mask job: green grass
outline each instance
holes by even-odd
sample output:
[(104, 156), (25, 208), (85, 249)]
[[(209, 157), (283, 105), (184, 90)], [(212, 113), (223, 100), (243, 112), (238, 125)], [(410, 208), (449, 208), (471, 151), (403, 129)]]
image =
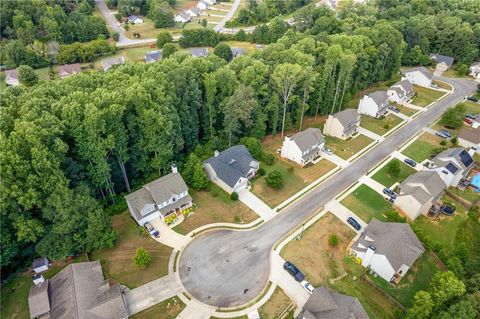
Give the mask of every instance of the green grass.
[(451, 193), (463, 199), (472, 203), (480, 199), (480, 194), (475, 192), (474, 191), (471, 187), (468, 188), (463, 191), (455, 187), (451, 187), (447, 190)]
[(438, 91), (419, 86), (414, 86), (414, 91), (415, 89), (416, 95), (412, 100), (412, 104), (422, 107), (424, 107), (428, 105), (445, 94), (447, 93), (439, 91)]
[(390, 114), (385, 117), (377, 119), (369, 116), (362, 116), (360, 126), (364, 128), (381, 136), (385, 134), (403, 121), (402, 119), (392, 114)]
[(423, 133), (419, 138), (402, 151), (404, 155), (418, 162), (419, 163), (426, 159), (431, 159), (433, 150), (441, 146), (440, 144), (441, 138), (428, 133)]
[(374, 217), (380, 220), (385, 220), (385, 217), (383, 217), (383, 213), (387, 211), (392, 210), (392, 206), (384, 199), (384, 197), (369, 187), (365, 185), (361, 185), (354, 191), (344, 199), (341, 202), (341, 204), (348, 208), (358, 216), (364, 221), (368, 223)]
[(399, 109), (401, 113), (405, 115), (410, 117), (414, 115), (419, 111), (405, 106), (396, 104), (395, 106)]
[(175, 296), (160, 303), (152, 307), (146, 309), (134, 315), (128, 318), (135, 319), (175, 319), (182, 311), (186, 306), (180, 299), (180, 298)]
[(397, 176), (393, 176), (388, 173), (388, 163), (372, 176), (372, 179), (387, 187), (391, 187), (394, 183), (401, 182), (404, 180), (410, 175), (414, 174), (415, 170), (411, 167), (402, 162), (397, 159), (392, 159), (389, 163), (393, 161), (400, 161), (400, 174)]
[(427, 290), (434, 275), (439, 269), (434, 260), (428, 252), (425, 252), (422, 256), (412, 267), (401, 280), (395, 288), (382, 278), (378, 276), (376, 277), (369, 275), (369, 276), (376, 285), (389, 294), (406, 307), (411, 307), (415, 293), (421, 290)]
[(344, 140), (328, 136), (325, 136), (325, 146), (332, 149), (333, 153), (341, 158), (346, 160), (356, 154), (362, 150), (368, 145), (374, 141), (374, 140), (366, 136), (361, 134), (357, 134), (356, 136), (350, 139)]

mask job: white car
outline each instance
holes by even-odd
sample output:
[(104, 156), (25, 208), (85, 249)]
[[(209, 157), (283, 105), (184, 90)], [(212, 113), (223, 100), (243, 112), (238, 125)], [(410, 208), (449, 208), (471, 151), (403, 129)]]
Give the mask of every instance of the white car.
[(304, 281), (301, 282), (302, 287), (310, 294), (312, 294), (314, 289), (314, 287), (308, 282), (304, 280)]
[(329, 155), (333, 155), (333, 151), (331, 149), (327, 148), (323, 148), (322, 151), (327, 154)]

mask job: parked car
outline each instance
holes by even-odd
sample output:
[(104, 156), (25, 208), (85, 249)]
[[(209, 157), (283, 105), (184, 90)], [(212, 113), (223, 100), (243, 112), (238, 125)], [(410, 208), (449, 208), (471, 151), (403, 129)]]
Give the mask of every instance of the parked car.
[(388, 108), (394, 112), (396, 113), (400, 113), (400, 110), (396, 107), (392, 105), (391, 104)]
[(442, 213), (448, 216), (452, 216), (453, 215), (455, 211), (455, 207), (448, 205), (444, 204), (446, 205), (443, 205), (440, 209)]
[(465, 118), (464, 121), (464, 123), (471, 126), (473, 124), (473, 120), (468, 118)]
[(333, 155), (333, 151), (331, 149), (327, 148), (323, 148), (322, 151), (328, 155)]
[(394, 199), (397, 197), (397, 194), (392, 190), (388, 188), (384, 188), (383, 191), (383, 193), (389, 196)]
[(478, 102), (479, 101), (478, 98), (477, 98), (473, 96), (469, 96), (468, 98), (467, 96), (467, 100), (473, 101), (474, 102)]
[(361, 229), (361, 225), (352, 217), (349, 217), (347, 220), (348, 223), (354, 227), (357, 231)]
[(304, 281), (301, 282), (302, 287), (310, 294), (312, 294), (314, 289), (314, 287), (308, 282), (304, 280)]
[(474, 120), (476, 119), (476, 115), (470, 114), (471, 113), (465, 115), (465, 117), (469, 119)]
[(415, 167), (417, 164), (417, 162), (409, 158), (407, 158), (403, 161), (407, 164), (413, 167)]
[(296, 281), (301, 282), (304, 280), (304, 276), (296, 266), (292, 263), (288, 261), (286, 261), (283, 266), (284, 269), (288, 272), (294, 277)]
[(438, 85), (433, 83), (431, 85), (432, 88), (438, 88)]
[(444, 138), (450, 138), (451, 136), (451, 134), (447, 131), (443, 129), (436, 132), (437, 137), (438, 136)]
[(149, 234), (157, 238), (161, 235), (160, 234), (159, 231), (154, 228), (149, 222), (148, 222), (144, 224), (145, 228), (146, 228)]

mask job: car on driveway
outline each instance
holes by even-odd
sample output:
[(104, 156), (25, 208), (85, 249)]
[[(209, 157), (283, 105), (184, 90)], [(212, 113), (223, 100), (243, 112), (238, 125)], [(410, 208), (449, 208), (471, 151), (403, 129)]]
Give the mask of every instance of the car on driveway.
[(150, 235), (155, 236), (153, 237), (158, 238), (160, 235), (159, 231), (154, 228), (149, 222), (146, 222), (144, 225)]
[(328, 155), (333, 155), (333, 151), (331, 149), (327, 148), (323, 148), (322, 151)]
[(308, 282), (304, 280), (304, 281), (301, 282), (302, 287), (310, 294), (312, 294), (314, 289), (314, 287)]
[(471, 126), (473, 124), (473, 120), (468, 118), (465, 118), (464, 121), (464, 123)]
[(400, 113), (400, 110), (396, 107), (391, 105), (391, 106), (388, 107), (390, 110), (396, 113)]
[(347, 220), (348, 223), (354, 227), (357, 231), (361, 229), (361, 227), (360, 223), (357, 222), (353, 217), (349, 217)]
[(409, 158), (406, 158), (405, 160), (404, 158), (404, 162), (409, 165), (413, 167), (415, 167), (417, 164), (417, 162)]
[(473, 101), (474, 102), (478, 102), (479, 100), (479, 99), (473, 96), (469, 96), (468, 98), (467, 96), (467, 100)]
[(470, 113), (468, 115), (467, 113), (465, 117), (469, 119), (474, 120), (476, 119), (476, 116)]
[(444, 138), (450, 138), (451, 136), (451, 134), (447, 131), (442, 129), (442, 130), (437, 131), (436, 134), (438, 136)]
[(301, 282), (304, 280), (304, 276), (298, 268), (292, 263), (288, 261), (286, 261), (283, 266), (284, 269), (288, 272), (294, 277), (296, 281)]
[(383, 191), (383, 193), (389, 196), (394, 199), (398, 196), (397, 195), (395, 192), (388, 188), (384, 188)]

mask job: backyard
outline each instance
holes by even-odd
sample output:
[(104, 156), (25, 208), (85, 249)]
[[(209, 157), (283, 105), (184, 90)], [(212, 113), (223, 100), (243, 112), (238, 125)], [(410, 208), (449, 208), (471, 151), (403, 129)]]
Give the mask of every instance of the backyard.
[(429, 133), (423, 133), (422, 135), (405, 149), (401, 152), (406, 156), (414, 160), (419, 163), (420, 163), (426, 159), (430, 159), (433, 158), (432, 153), (435, 149), (441, 147), (440, 142), (443, 139), (437, 136), (433, 135)]
[(348, 208), (358, 216), (364, 221), (368, 223), (374, 217), (380, 220), (384, 221), (386, 220), (382, 213), (392, 210), (392, 206), (384, 198), (384, 197), (369, 187), (365, 185), (361, 185), (354, 191), (344, 199), (341, 202), (341, 204)]
[(182, 234), (187, 234), (193, 230), (201, 226), (213, 223), (222, 222), (227, 222), (241, 224), (250, 223), (259, 217), (256, 214), (241, 202), (231, 200), (228, 194), (215, 184), (210, 183), (208, 191), (196, 191), (192, 189), (189, 190), (190, 195), (192, 196), (193, 202), (196, 206), (194, 213), (189, 216), (180, 224), (174, 227), (174, 230)]
[(281, 288), (277, 286), (274, 292), (268, 301), (259, 308), (258, 309), (261, 319), (275, 319), (282, 315), (292, 302), (290, 299)]
[(175, 319), (182, 311), (186, 306), (179, 298), (175, 296), (169, 299), (165, 300), (160, 303), (156, 305), (146, 309), (134, 315), (128, 318), (135, 319)]
[(368, 116), (362, 116), (360, 126), (372, 132), (381, 136), (385, 134), (403, 121), (401, 118), (392, 114), (388, 114), (387, 116), (378, 119)]
[[(163, 245), (151, 238), (135, 222), (131, 217), (127, 210), (121, 214), (114, 216), (112, 225), (118, 231), (117, 244), (113, 247), (95, 251), (90, 254), (90, 260), (100, 260), (103, 267), (103, 271), (106, 277), (126, 286), (131, 289), (135, 288), (141, 285), (164, 276), (168, 274), (168, 261), (172, 250), (170, 247)], [(138, 247), (144, 247), (151, 255), (151, 261), (147, 268), (139, 270), (132, 260)]]
[(357, 134), (356, 136), (350, 139), (344, 140), (328, 136), (325, 136), (325, 146), (331, 149), (333, 153), (341, 158), (346, 160), (363, 150), (367, 146), (373, 142), (374, 140), (366, 136), (361, 134)]
[[(404, 180), (410, 175), (414, 174), (416, 172), (413, 168), (402, 162), (397, 159), (393, 159), (390, 161), (372, 176), (372, 179), (387, 187), (391, 187), (394, 183), (401, 182)], [(400, 166), (400, 170), (399, 174), (395, 176), (390, 174), (388, 171), (389, 164), (394, 161), (398, 161)]]
[(418, 106), (423, 107), (424, 107), (430, 104), (447, 93), (439, 91), (438, 91), (423, 87), (414, 85), (414, 91), (416, 92), (416, 96), (413, 99), (411, 103)]
[[(315, 287), (329, 285), (329, 280), (337, 277), (341, 275), (345, 272), (343, 265), (343, 258), (345, 250), (348, 244), (355, 235), (355, 232), (348, 227), (340, 219), (328, 212), (304, 232), (301, 240), (293, 240), (284, 247), (281, 252), (281, 256), (286, 260), (293, 262), (304, 274), (309, 282)], [(330, 244), (329, 240), (331, 236), (336, 236), (338, 242), (335, 247)]]

